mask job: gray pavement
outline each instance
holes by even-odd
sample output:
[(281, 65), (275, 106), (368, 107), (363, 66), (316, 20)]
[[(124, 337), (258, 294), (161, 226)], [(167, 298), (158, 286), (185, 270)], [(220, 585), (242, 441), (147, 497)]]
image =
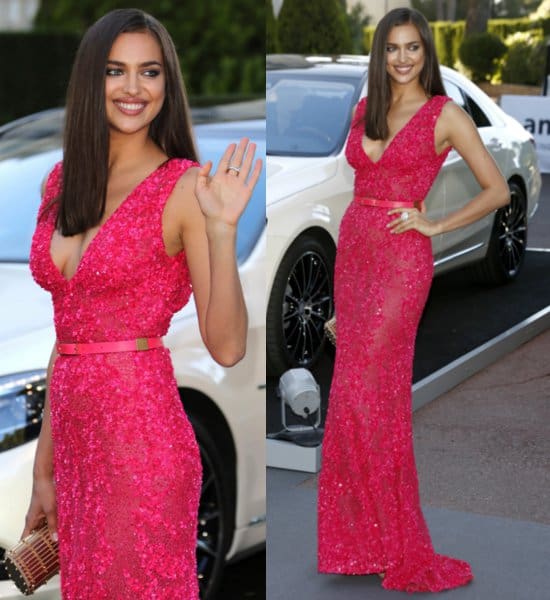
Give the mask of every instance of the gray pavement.
[[(550, 335), (549, 331), (529, 342), (414, 413), (415, 448), (423, 507), (436, 551), (469, 560), (476, 579), (466, 587), (444, 592), (446, 597), (458, 600), (550, 600), (550, 413)], [(384, 591), (377, 576), (351, 577), (320, 575), (316, 573), (316, 475), (270, 469), (268, 473), (268, 558), (267, 599), (278, 600), (297, 597), (303, 600), (335, 600), (406, 598), (407, 593)], [(415, 594), (417, 598), (434, 597), (430, 594)]]

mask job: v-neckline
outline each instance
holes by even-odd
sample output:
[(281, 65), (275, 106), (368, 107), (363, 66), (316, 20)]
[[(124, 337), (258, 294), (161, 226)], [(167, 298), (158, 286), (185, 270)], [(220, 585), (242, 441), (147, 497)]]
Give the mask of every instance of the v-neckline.
[(412, 115), (402, 128), (400, 128), (390, 141), (381, 154), (378, 160), (374, 161), (367, 153), (363, 145), (363, 139), (366, 137), (362, 131), (360, 141), (361, 149), (363, 154), (370, 163), (374, 166), (378, 165), (383, 159), (388, 151), (394, 143), (397, 138), (403, 133), (416, 118), (425, 108), (432, 101), (435, 96), (431, 96), (433, 97), (427, 99), (425, 103)]
[(82, 266), (86, 261), (86, 259), (96, 242), (96, 239), (101, 235), (103, 231), (113, 220), (113, 219), (144, 184), (172, 159), (168, 158), (152, 171), (133, 188), (99, 228), (88, 244), (81, 256), (77, 266), (72, 276), (68, 279), (56, 265), (52, 257), (51, 251), (52, 241), (55, 230), (55, 220), (54, 218), (51, 232), (49, 236), (48, 255), (50, 263), (56, 273), (66, 286), (71, 284), (78, 275), (81, 270)]

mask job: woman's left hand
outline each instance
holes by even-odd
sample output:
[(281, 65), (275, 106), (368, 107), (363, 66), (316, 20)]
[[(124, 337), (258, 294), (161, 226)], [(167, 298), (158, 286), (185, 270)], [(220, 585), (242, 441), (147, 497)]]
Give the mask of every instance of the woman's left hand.
[(389, 222), (387, 226), (391, 233), (397, 234), (411, 230), (415, 230), (429, 238), (440, 233), (440, 228), (438, 224), (426, 218), (424, 214), (416, 208), (397, 208), (389, 210), (387, 215), (398, 215), (396, 218)]
[(216, 220), (235, 227), (250, 198), (261, 173), (262, 163), (261, 159), (257, 159), (251, 174), (256, 145), (243, 137), (238, 145), (233, 143), (228, 146), (217, 167), (215, 174), (211, 176), (212, 162), (208, 161), (201, 167), (196, 181), (195, 192), (201, 209), (206, 218)]

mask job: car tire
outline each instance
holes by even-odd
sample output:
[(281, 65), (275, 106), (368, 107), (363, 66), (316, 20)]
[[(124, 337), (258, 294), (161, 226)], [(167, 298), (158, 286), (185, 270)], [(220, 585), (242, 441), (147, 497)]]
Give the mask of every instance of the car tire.
[(198, 421), (191, 417), (191, 421), (199, 446), (203, 472), (198, 520), (197, 561), (200, 595), (201, 600), (213, 600), (220, 585), (223, 574), (226, 554), (230, 544), (234, 521), (234, 504), (228, 492), (229, 487), (226, 477), (226, 469), (215, 444), (208, 430)]
[(527, 203), (525, 195), (521, 187), (516, 182), (509, 182), (510, 198), (510, 204), (497, 210), (494, 221), (486, 257), (480, 262), (474, 266), (475, 273), (482, 282), (493, 285), (500, 285), (514, 280), (521, 271), (526, 251), (527, 241)]
[(312, 234), (305, 234), (295, 240), (284, 256), (274, 280), (269, 300), (266, 319), (267, 339), (267, 370), (269, 375), (276, 376), (291, 368), (299, 367), (310, 368), (316, 363), (322, 352), (325, 345), (324, 322), (333, 315), (333, 277), (335, 249), (332, 243), (323, 243)]

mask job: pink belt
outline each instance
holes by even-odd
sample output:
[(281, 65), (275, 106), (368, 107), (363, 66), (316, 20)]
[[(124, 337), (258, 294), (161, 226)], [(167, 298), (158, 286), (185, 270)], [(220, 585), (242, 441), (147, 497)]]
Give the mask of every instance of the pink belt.
[(108, 342), (72, 343), (65, 343), (57, 342), (56, 345), (57, 352), (60, 354), (68, 354), (73, 355), (99, 353), (125, 352), (130, 351), (142, 351), (162, 347), (164, 341), (159, 337), (154, 338), (139, 338), (131, 340)]
[(387, 208), (412, 208), (416, 207), (417, 203), (413, 201), (414, 202), (407, 202), (405, 201), (401, 202), (386, 200), (381, 200), (377, 199), (358, 196), (354, 196), (354, 201), (360, 203), (358, 204)]

